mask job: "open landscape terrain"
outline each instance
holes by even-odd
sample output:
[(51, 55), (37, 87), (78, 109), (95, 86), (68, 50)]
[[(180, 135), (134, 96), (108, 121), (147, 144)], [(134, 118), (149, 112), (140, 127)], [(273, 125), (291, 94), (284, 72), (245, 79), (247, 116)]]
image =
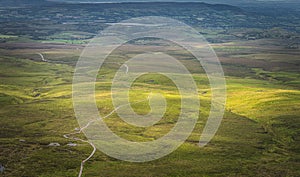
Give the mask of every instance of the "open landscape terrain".
[[(0, 176), (78, 176), (81, 162), (89, 156), (93, 149), (90, 144), (65, 138), (63, 135), (74, 132), (79, 128), (72, 104), (72, 82), (75, 66), (84, 48), (98, 32), (113, 24), (129, 18), (143, 16), (161, 16), (170, 17), (182, 21), (198, 30), (207, 40), (219, 58), (225, 74), (227, 91), (227, 100), (224, 118), (216, 135), (204, 148), (197, 145), (208, 116), (211, 104), (211, 90), (208, 79), (200, 64), (192, 57), (179, 51), (173, 53), (191, 73), (197, 85), (200, 103), (199, 118), (191, 135), (176, 151), (158, 160), (142, 163), (125, 162), (108, 156), (100, 151), (96, 151), (95, 155), (85, 163), (82, 176), (175, 176), (300, 176), (300, 52), (299, 43), (300, 29), (299, 10), (292, 5), (285, 4), (274, 15), (274, 10), (278, 6), (267, 3), (255, 8), (251, 5), (246, 6), (216, 5), (201, 3), (129, 3), (87, 4), (47, 2), (7, 4), (3, 3), (0, 12), (0, 157), (0, 164), (5, 168)], [(158, 139), (171, 130), (176, 123), (180, 110), (180, 95), (173, 82), (164, 76), (154, 73), (149, 73), (138, 78), (132, 85), (129, 96), (132, 103), (147, 99), (150, 93), (160, 93), (165, 96), (168, 106), (162, 120), (153, 126), (146, 128), (133, 126), (123, 122), (115, 112), (105, 119), (106, 124), (116, 134), (131, 141), (152, 141)], [(102, 117), (110, 114), (114, 109), (111, 98), (111, 84), (114, 74), (126, 61), (121, 53), (110, 56), (96, 78), (96, 92), (97, 106)], [(147, 101), (131, 105), (138, 114), (145, 115), (151, 110)], [(155, 50), (158, 44), (153, 41), (144, 42), (140, 48), (147, 47)], [(78, 134), (77, 137), (85, 139), (84, 134)], [(55, 142), (58, 146), (50, 146)]]

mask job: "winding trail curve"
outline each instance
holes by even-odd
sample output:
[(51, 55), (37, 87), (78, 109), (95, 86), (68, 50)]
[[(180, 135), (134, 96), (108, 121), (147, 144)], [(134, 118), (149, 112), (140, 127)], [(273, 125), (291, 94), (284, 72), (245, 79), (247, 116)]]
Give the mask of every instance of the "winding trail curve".
[(47, 62), (47, 61), (41, 53), (36, 53), (41, 57), (42, 61)]
[[(74, 135), (79, 134), (83, 132), (83, 130), (87, 129), (91, 124), (99, 120), (99, 119), (95, 119), (97, 120), (93, 120), (87, 123), (84, 127), (80, 128), (80, 130), (75, 132), (63, 135), (64, 138), (77, 141), (81, 141), (81, 142), (90, 144), (90, 145), (93, 149), (93, 150), (89, 156), (81, 162), (81, 164), (79, 172), (78, 177), (81, 177), (83, 172), (84, 166), (84, 165), (87, 161), (93, 157), (96, 151), (96, 149), (95, 145), (87, 140), (79, 139), (81, 138), (74, 137)], [(127, 106), (131, 104), (137, 104), (142, 102), (149, 101), (151, 94), (148, 95), (147, 99), (139, 101), (132, 103), (125, 104), (120, 106), (116, 108), (108, 114), (100, 119), (104, 119), (105, 119), (109, 117), (115, 112), (119, 109), (123, 107)], [(129, 69), (128, 65), (125, 64), (122, 66), (126, 67), (126, 74), (128, 73)], [(113, 63), (121, 65), (120, 63), (114, 62), (110, 62)]]
[[(81, 139), (76, 137), (71, 136), (74, 135), (82, 133), (84, 129), (88, 128), (90, 125), (100, 119), (96, 119), (89, 122), (83, 127), (79, 130), (79, 131), (63, 135), (64, 138), (77, 141), (81, 141), (81, 142), (90, 144), (91, 147), (93, 147), (93, 150), (89, 156), (81, 162), (80, 170), (78, 176), (79, 177), (83, 176), (82, 175), (85, 162), (86, 162), (91, 158), (92, 158), (96, 151), (96, 148), (94, 144), (93, 143), (86, 140)], [(130, 103), (123, 105), (122, 105), (116, 108), (107, 115), (101, 119), (105, 119), (112, 115), (114, 112), (121, 108), (125, 106), (130, 105), (131, 104)], [(150, 99), (150, 94), (147, 98), (147, 99), (133, 103), (134, 104), (136, 104), (147, 101)]]

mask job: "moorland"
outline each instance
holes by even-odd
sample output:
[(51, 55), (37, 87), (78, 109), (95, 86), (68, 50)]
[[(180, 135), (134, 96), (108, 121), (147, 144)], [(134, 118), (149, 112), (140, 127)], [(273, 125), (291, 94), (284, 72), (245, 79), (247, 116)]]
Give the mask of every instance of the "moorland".
[[(141, 163), (124, 162), (110, 157), (99, 151), (85, 164), (83, 176), (296, 176), (300, 176), (300, 116), (300, 74), (299, 70), (300, 60), (299, 38), (300, 30), (299, 11), (287, 5), (280, 8), (269, 4), (255, 8), (251, 6), (242, 7), (201, 3), (141, 3), (73, 4), (53, 2), (37, 3), (33, 1), (23, 5), (19, 3), (0, 7), (0, 132), (0, 163), (5, 167), (4, 176), (77, 176), (81, 162), (93, 151), (89, 144), (73, 141), (77, 146), (67, 146), (70, 141), (62, 136), (73, 131), (79, 127), (74, 112), (72, 102), (72, 79), (76, 63), (83, 49), (97, 33), (110, 25), (132, 17), (147, 16), (162, 16), (169, 17), (182, 21), (198, 30), (208, 41), (221, 61), (226, 79), (227, 93), (226, 111), (221, 125), (216, 135), (207, 146), (199, 149), (198, 142), (209, 112), (211, 103), (211, 92), (207, 76), (193, 58), (177, 52), (179, 59), (192, 73), (197, 85), (201, 105), (199, 119), (193, 132), (183, 145), (166, 157), (151, 162)], [(168, 105), (166, 113), (160, 122), (149, 128), (134, 127), (125, 123), (114, 113), (105, 122), (118, 135), (131, 141), (151, 141), (160, 137), (170, 130), (176, 122), (179, 112), (180, 96), (174, 84), (168, 78), (152, 73), (139, 77), (132, 86), (129, 97), (133, 102), (147, 98), (150, 92), (162, 93), (166, 98)], [(116, 55), (112, 60), (118, 63), (104, 63), (102, 72), (97, 76), (96, 91), (97, 104), (100, 114), (104, 116), (114, 110), (111, 100), (111, 79), (124, 60)], [(138, 114), (146, 114), (150, 111), (147, 102), (131, 105)], [(60, 143), (56, 148), (48, 145), (54, 142)], [(46, 61), (42, 60), (39, 53), (43, 55)], [(84, 134), (77, 135), (84, 139)]]

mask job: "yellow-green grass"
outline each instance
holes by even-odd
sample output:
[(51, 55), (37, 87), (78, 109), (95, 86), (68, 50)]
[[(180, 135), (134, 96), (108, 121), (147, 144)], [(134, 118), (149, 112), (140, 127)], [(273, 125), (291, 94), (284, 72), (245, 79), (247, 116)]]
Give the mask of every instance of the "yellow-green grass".
[[(123, 162), (112, 158), (98, 151), (92, 159), (86, 163), (84, 170), (84, 176), (200, 176), (299, 176), (299, 131), (299, 90), (294, 87), (276, 84), (267, 80), (248, 79), (236, 77), (227, 77), (227, 84), (228, 94), (227, 109), (221, 127), (211, 142), (205, 148), (200, 148), (197, 144), (209, 113), (211, 92), (206, 76), (202, 74), (193, 74), (199, 89), (199, 96), (201, 104), (199, 119), (192, 134), (180, 148), (171, 154), (163, 158), (152, 162), (142, 163), (135, 163)], [(62, 135), (71, 132), (78, 126), (73, 109), (71, 96), (73, 67), (66, 65), (31, 61), (5, 57), (1, 57), (0, 112), (1, 123), (0, 146), (0, 162), (6, 167), (5, 176), (76, 176), (80, 166), (81, 160), (87, 157), (92, 149), (89, 145), (78, 142), (78, 147), (66, 146), (71, 140), (64, 139)], [(126, 124), (115, 113), (105, 121), (116, 134), (133, 141), (151, 141), (160, 137), (170, 130), (176, 123), (180, 98), (177, 90), (167, 79), (155, 74), (149, 74), (139, 78), (130, 90), (130, 99), (134, 101), (146, 98), (150, 92), (157, 92), (165, 95), (168, 103), (167, 113), (161, 122), (149, 128), (139, 128)], [(113, 75), (112, 68), (106, 67), (107, 73), (100, 73), (105, 77), (99, 76), (96, 85), (96, 94), (97, 104), (101, 115), (105, 116), (114, 109), (111, 101), (110, 84), (110, 79)], [(131, 106), (134, 110), (142, 114), (149, 112), (149, 106), (147, 102)], [(50, 142), (59, 142), (61, 147), (47, 147)], [(149, 83), (149, 79), (156, 80)], [(21, 139), (26, 142), (19, 141)]]
[(1, 35), (0, 33), (0, 40), (2, 38), (3, 39), (16, 38), (19, 36), (9, 35)]

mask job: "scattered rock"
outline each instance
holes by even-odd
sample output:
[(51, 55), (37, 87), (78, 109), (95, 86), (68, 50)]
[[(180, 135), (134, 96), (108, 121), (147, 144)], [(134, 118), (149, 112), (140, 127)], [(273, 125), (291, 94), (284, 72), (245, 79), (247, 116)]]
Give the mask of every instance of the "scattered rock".
[(73, 143), (68, 143), (67, 145), (71, 147), (74, 147), (78, 145), (74, 143)]
[(47, 146), (56, 147), (60, 146), (60, 144), (58, 143), (51, 143)]
[(32, 96), (34, 97), (38, 97), (42, 94), (38, 93), (34, 95)]
[(1, 163), (0, 165), (0, 173), (3, 173), (5, 169), (5, 168)]
[(27, 141), (23, 139), (19, 139), (19, 142), (25, 142)]

